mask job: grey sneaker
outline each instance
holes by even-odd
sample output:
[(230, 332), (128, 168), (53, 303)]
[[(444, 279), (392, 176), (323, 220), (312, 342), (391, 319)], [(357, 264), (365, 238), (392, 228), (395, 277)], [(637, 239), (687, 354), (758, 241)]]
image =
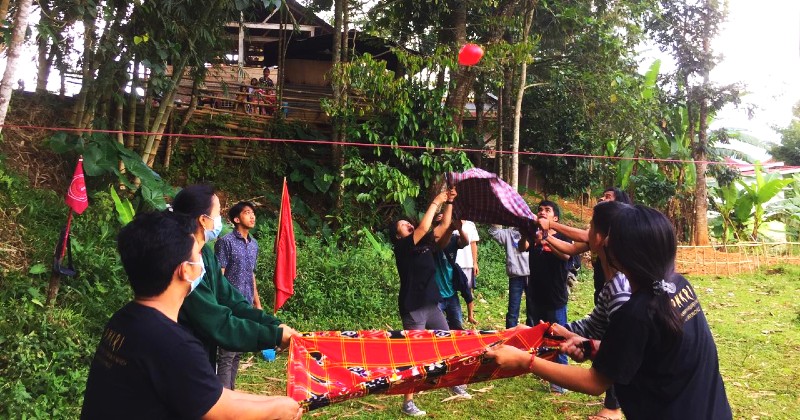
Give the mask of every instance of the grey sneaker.
[(426, 412), (418, 408), (415, 404), (413, 400), (409, 400), (411, 401), (404, 402), (401, 409), (402, 413), (412, 417), (425, 416)]
[(466, 399), (472, 399), (472, 395), (467, 392), (467, 388), (466, 385), (459, 385), (461, 386), (456, 386), (449, 388), (450, 393), (461, 398)]

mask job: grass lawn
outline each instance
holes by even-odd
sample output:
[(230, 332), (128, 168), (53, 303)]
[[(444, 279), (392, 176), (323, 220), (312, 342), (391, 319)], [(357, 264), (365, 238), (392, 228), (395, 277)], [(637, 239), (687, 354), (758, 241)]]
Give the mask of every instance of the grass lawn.
[[(711, 326), (719, 352), (722, 373), (735, 418), (800, 418), (800, 277), (800, 266), (782, 266), (753, 275), (729, 277), (690, 277)], [(531, 375), (468, 385), (473, 400), (444, 400), (450, 396), (446, 390), (429, 391), (417, 395), (416, 402), (429, 416), (444, 419), (496, 419), (583, 418), (596, 412), (602, 406), (602, 399), (571, 392), (563, 396), (549, 394), (546, 383)], [(262, 394), (285, 394), (286, 353), (281, 353), (275, 362), (269, 363), (249, 354), (244, 357), (237, 383), (240, 390)], [(400, 408), (401, 396), (379, 395), (349, 401), (307, 413), (309, 417), (381, 419), (401, 418)], [(478, 302), (476, 312), (481, 328), (498, 328), (503, 327), (506, 301), (502, 299)], [(588, 272), (584, 271), (580, 282), (569, 303), (569, 318), (576, 319), (591, 311), (592, 287)]]

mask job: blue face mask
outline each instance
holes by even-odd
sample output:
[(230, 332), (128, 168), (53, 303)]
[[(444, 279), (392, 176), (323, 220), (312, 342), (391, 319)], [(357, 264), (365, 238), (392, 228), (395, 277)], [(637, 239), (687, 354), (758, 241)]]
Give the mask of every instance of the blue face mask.
[(208, 242), (217, 239), (222, 229), (222, 223), (221, 214), (213, 218), (203, 215), (213, 221), (213, 230), (205, 230), (205, 241)]
[(193, 280), (185, 280), (190, 282), (190, 290), (189, 294), (191, 294), (197, 287), (203, 279), (206, 272), (205, 264), (201, 261), (199, 262), (185, 261), (191, 265), (201, 265), (201, 272), (198, 277)]

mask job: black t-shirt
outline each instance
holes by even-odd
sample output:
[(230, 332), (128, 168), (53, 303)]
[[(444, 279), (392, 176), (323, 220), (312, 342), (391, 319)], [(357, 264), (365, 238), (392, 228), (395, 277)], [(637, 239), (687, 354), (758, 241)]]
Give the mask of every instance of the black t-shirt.
[(413, 241), (413, 234), (399, 240), (394, 247), (395, 260), (400, 280), (400, 290), (398, 298), (398, 302), (401, 315), (405, 315), (412, 311), (429, 305), (438, 303), (440, 299), (439, 289), (435, 281), (434, 242), (433, 235), (430, 231), (415, 245)]
[(133, 419), (200, 418), (216, 404), (222, 393), (222, 387), (208, 361), (208, 357), (200, 342), (183, 327), (155, 309), (131, 301), (114, 314), (105, 328), (90, 368), (81, 415), (81, 419), (129, 418)]
[(606, 282), (605, 275), (602, 264), (599, 258), (595, 258), (592, 262), (593, 272), (594, 294), (594, 302), (597, 307), (599, 301), (599, 297), (600, 293), (604, 287)]
[[(549, 310), (557, 309), (565, 306), (568, 300), (567, 281), (567, 262), (556, 255), (545, 242), (545, 247), (541, 245), (534, 245), (530, 248), (529, 257), (530, 274), (528, 285), (528, 294), (533, 303), (540, 309)], [(571, 243), (572, 241), (560, 234), (554, 234), (555, 238)]]
[(683, 322), (683, 333), (679, 342), (671, 346), (665, 344), (662, 329), (654, 320), (648, 308), (652, 294), (639, 290), (613, 314), (593, 365), (596, 370), (614, 381), (616, 392), (624, 414), (629, 419), (730, 419), (732, 415), (719, 369), (717, 350), (706, 319), (693, 289), (686, 279), (676, 273), (671, 280), (676, 292), (670, 294), (673, 305), (681, 315)]

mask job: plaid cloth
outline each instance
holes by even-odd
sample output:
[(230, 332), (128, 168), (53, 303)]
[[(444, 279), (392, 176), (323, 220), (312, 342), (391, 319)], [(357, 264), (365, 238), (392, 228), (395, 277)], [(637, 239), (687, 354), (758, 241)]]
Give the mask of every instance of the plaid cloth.
[(473, 168), (461, 173), (447, 173), (446, 177), (448, 185), (455, 186), (458, 194), (454, 202), (453, 209), (454, 218), (482, 223), (514, 226), (521, 229), (533, 230), (532, 223), (536, 221), (536, 217), (522, 197), (518, 194), (516, 190), (494, 174), (478, 168)]
[(346, 400), (372, 394), (401, 394), (515, 376), (527, 373), (527, 370), (501, 370), (493, 360), (484, 357), (487, 347), (505, 344), (534, 352), (539, 356), (552, 361), (556, 355), (557, 346), (564, 338), (551, 335), (549, 324), (544, 323), (531, 328), (497, 331), (465, 330), (461, 331), (431, 330), (386, 331), (378, 330), (356, 331), (327, 331), (307, 333), (292, 338), (289, 353), (287, 395), (299, 402), (304, 409), (311, 410)]

